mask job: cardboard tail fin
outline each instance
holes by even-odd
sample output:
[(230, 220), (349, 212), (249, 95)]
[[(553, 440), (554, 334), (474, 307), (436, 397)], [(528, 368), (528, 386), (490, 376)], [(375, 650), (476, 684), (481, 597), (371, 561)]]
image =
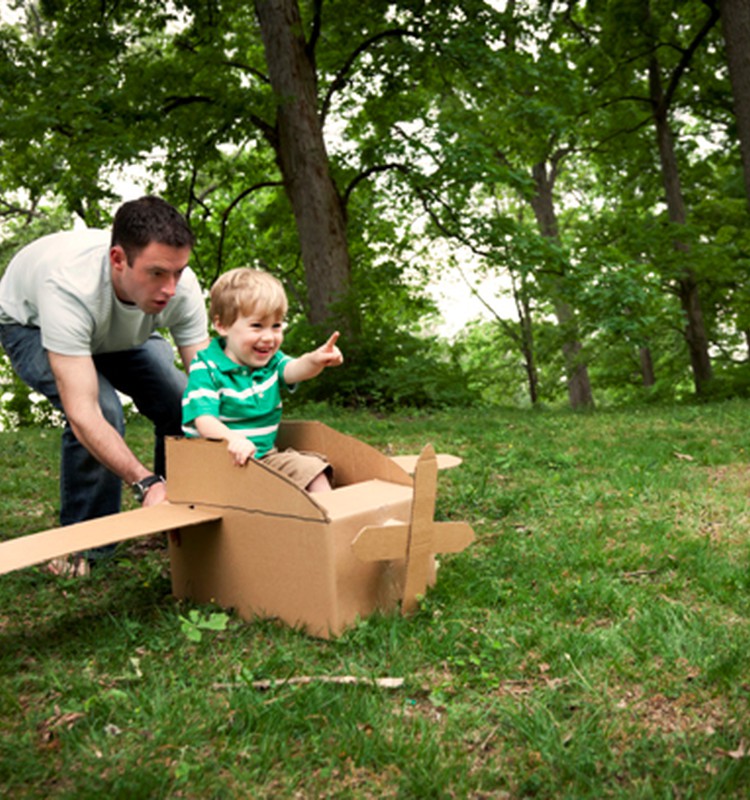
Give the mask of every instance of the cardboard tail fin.
[(434, 515), (437, 481), (438, 459), (431, 445), (427, 445), (419, 456), (414, 469), (414, 496), (409, 524), (395, 524), (389, 523), (379, 526), (366, 526), (357, 535), (352, 544), (353, 551), (362, 561), (377, 561), (406, 559), (406, 571), (401, 606), (403, 614), (409, 614), (417, 608), (418, 597), (426, 592), (432, 557), (439, 552), (462, 552), (474, 539), (474, 532), (468, 524), (459, 522), (434, 522)]

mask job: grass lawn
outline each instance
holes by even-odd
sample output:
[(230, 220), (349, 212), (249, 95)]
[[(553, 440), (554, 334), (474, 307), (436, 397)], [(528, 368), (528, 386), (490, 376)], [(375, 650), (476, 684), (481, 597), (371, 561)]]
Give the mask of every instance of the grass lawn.
[[(295, 415), (323, 421), (391, 453), (417, 452), (425, 442), (465, 458), (462, 467), (440, 474), (437, 517), (471, 522), (478, 539), (465, 553), (443, 558), (438, 581), (414, 617), (375, 616), (333, 641), (320, 641), (271, 621), (247, 623), (216, 608), (179, 603), (172, 597), (163, 538), (124, 544), (116, 561), (82, 581), (50, 578), (37, 567), (0, 577), (0, 796), (11, 798), (702, 798), (750, 797), (750, 401), (578, 414), (567, 412), (475, 411), (378, 417), (316, 407)], [(7, 538), (56, 526), (59, 431), (1, 433), (0, 537)], [(259, 689), (258, 680), (344, 675), (405, 678), (400, 689), (310, 681)], [(148, 429), (133, 423), (128, 441), (144, 457), (150, 446)]]

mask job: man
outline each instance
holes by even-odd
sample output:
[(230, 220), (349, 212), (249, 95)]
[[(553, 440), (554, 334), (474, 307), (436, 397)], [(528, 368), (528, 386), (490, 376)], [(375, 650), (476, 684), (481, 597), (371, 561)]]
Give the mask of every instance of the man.
[[(175, 366), (172, 347), (156, 330), (169, 329), (186, 370), (196, 352), (209, 344), (205, 304), (197, 279), (187, 265), (195, 239), (183, 217), (165, 201), (151, 196), (123, 204), (115, 215), (111, 234), (100, 230), (69, 231), (45, 236), (22, 249), (11, 261), (0, 283), (0, 340), (18, 375), (32, 388), (44, 395), (65, 414), (60, 471), (61, 524), (66, 525), (120, 511), (121, 480), (127, 481), (145, 507), (165, 500), (163, 436), (181, 433), (181, 401), (187, 377)], [(131, 397), (137, 409), (154, 423), (156, 437), (154, 472), (141, 463), (124, 442), (124, 417), (118, 392)], [(108, 554), (106, 547), (86, 553), (90, 563)], [(74, 564), (74, 575), (86, 571), (86, 563), (79, 558)], [(50, 564), (52, 571), (68, 571), (67, 562)]]

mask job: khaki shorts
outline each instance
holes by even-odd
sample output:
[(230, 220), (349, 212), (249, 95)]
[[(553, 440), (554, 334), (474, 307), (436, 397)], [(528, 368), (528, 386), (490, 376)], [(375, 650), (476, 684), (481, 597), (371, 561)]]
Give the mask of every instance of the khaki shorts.
[(289, 448), (281, 452), (274, 448), (260, 459), (262, 463), (280, 472), (289, 478), (296, 485), (304, 490), (320, 473), (325, 473), (331, 482), (333, 471), (331, 466), (323, 455), (313, 452), (302, 452)]

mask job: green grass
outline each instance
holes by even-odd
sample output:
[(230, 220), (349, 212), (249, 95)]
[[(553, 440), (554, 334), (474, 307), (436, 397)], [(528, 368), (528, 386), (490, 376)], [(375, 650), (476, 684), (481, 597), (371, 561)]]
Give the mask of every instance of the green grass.
[[(582, 414), (508, 411), (371, 416), (315, 407), (297, 415), (317, 418), (391, 453), (416, 452), (427, 442), (465, 458), (462, 467), (440, 475), (437, 517), (470, 521), (478, 536), (466, 552), (442, 559), (439, 578), (414, 617), (373, 616), (332, 642), (316, 640), (271, 621), (248, 623), (213, 608), (180, 603), (172, 598), (163, 539), (126, 544), (117, 561), (83, 581), (59, 580), (35, 568), (0, 577), (0, 796), (18, 798), (678, 798), (742, 798), (750, 795), (750, 402), (732, 403)], [(0, 535), (5, 538), (56, 526), (58, 433), (52, 430), (0, 434), (4, 468), (0, 477)], [(258, 690), (254, 680), (337, 675), (405, 677), (402, 689), (310, 683)], [(145, 458), (150, 446), (148, 430), (134, 423), (128, 440)]]

